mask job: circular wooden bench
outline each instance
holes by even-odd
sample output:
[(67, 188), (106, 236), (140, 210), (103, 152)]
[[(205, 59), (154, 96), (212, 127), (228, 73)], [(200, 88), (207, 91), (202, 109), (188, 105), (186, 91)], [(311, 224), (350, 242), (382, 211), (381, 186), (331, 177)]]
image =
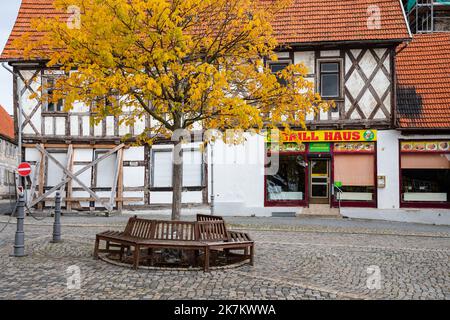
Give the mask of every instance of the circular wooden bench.
[[(170, 249), (193, 250), (198, 254), (201, 250), (204, 255), (204, 272), (209, 270), (211, 251), (224, 251), (226, 255), (232, 250), (243, 250), (242, 259), (247, 260), (252, 266), (254, 261), (254, 242), (249, 235), (245, 233), (227, 230), (225, 222), (222, 217), (217, 216), (197, 215), (197, 221), (192, 222), (182, 221), (167, 221), (143, 219), (136, 216), (130, 218), (123, 232), (113, 231), (107, 231), (97, 234), (95, 244), (94, 253), (94, 257), (97, 258), (99, 253), (118, 253), (121, 261), (124, 255), (125, 250), (129, 250), (134, 249), (133, 254), (133, 267), (137, 269), (142, 259), (141, 250), (147, 249), (147, 253), (145, 257), (153, 265), (155, 249)], [(101, 249), (100, 244), (101, 240), (105, 242), (105, 247)]]

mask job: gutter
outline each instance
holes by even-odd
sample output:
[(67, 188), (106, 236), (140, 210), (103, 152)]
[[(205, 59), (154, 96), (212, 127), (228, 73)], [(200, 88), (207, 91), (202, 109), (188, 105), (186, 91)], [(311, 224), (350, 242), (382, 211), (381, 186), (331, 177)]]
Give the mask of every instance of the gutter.
[(428, 133), (432, 132), (436, 132), (440, 134), (445, 134), (450, 133), (450, 127), (446, 128), (407, 128), (397, 127), (397, 131), (398, 130), (402, 132), (409, 132), (407, 133), (418, 132), (416, 133), (424, 132)]
[(14, 139), (13, 139), (10, 137), (0, 133), (0, 138), (9, 142), (15, 145), (17, 145), (17, 141)]
[(313, 47), (324, 46), (333, 46), (338, 47), (344, 45), (357, 45), (359, 46), (369, 44), (398, 44), (411, 41), (412, 37), (408, 38), (390, 39), (382, 40), (384, 39), (362, 40), (358, 40), (338, 41), (340, 40), (332, 41), (327, 41), (319, 42), (321, 41), (313, 42), (300, 42), (284, 43), (280, 43), (280, 47), (286, 46), (297, 47), (304, 47), (309, 46)]
[(408, 21), (405, 9), (403, 5), (402, 0), (399, 0), (399, 4), (402, 10), (403, 15), (405, 23), (407, 27), (408, 32), (411, 39), (413, 37), (412, 34), (409, 23), (408, 22)]

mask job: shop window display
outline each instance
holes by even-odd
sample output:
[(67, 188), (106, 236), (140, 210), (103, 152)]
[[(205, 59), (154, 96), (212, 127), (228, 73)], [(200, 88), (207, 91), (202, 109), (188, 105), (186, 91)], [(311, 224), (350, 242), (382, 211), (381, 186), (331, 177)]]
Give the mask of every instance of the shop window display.
[(267, 185), (267, 195), (269, 201), (300, 201), (305, 199), (305, 173), (306, 163), (304, 157), (300, 155), (280, 155), (279, 164), (279, 169), (277, 174), (272, 176), (267, 176), (266, 187)]

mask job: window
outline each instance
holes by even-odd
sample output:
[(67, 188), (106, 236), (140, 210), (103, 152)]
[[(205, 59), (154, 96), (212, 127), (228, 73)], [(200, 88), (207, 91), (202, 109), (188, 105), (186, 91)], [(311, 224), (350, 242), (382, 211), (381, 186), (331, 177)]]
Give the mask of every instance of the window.
[(450, 202), (450, 154), (439, 154), (425, 153), (423, 154), (402, 154), (401, 158), (402, 200), (405, 202)]
[(320, 62), (320, 95), (324, 98), (340, 98), (340, 62)]
[[(275, 63), (270, 63), (270, 69), (273, 74), (278, 74), (276, 73), (280, 72), (288, 66), (289, 66), (289, 62), (273, 62)], [(283, 79), (282, 79), (277, 76), (278, 82), (283, 85), (286, 85), (286, 81)]]
[(183, 150), (183, 185), (186, 187), (197, 187), (202, 186), (202, 168), (203, 164), (202, 153), (198, 150)]
[[(114, 174), (116, 170), (116, 162), (117, 156), (116, 154), (112, 154), (105, 159), (99, 162), (95, 165), (96, 173), (96, 187), (103, 188), (109, 188), (113, 187), (114, 181)], [(95, 150), (95, 160), (105, 155), (109, 150)]]
[[(173, 170), (172, 154), (172, 150), (153, 150), (152, 181), (152, 187), (157, 188), (172, 188), (172, 174)], [(200, 150), (191, 150), (185, 149), (183, 152), (183, 187), (201, 187), (203, 184), (202, 174), (203, 160), (202, 154)]]
[(64, 107), (64, 103), (63, 99), (59, 99), (58, 101), (54, 101), (54, 94), (56, 82), (56, 79), (53, 77), (46, 77), (45, 80), (45, 86), (44, 88), (46, 92), (45, 91), (46, 99), (45, 108), (47, 112), (63, 112)]
[(14, 186), (15, 184), (15, 176), (13, 172), (8, 171), (7, 174), (9, 177), (9, 186)]
[(305, 200), (305, 176), (306, 164), (304, 156), (300, 155), (287, 155), (279, 154), (279, 169), (276, 175), (266, 177), (266, 183), (267, 201), (300, 201)]
[(152, 186), (157, 188), (172, 187), (172, 151), (156, 151), (156, 149), (153, 153), (152, 172)]
[(353, 154), (335, 154), (334, 161), (334, 183), (339, 182), (343, 186), (339, 188), (344, 192), (336, 194), (336, 199), (351, 201), (373, 201), (375, 192), (375, 156), (372, 154), (363, 154), (359, 155)]
[[(47, 182), (46, 186), (48, 187), (52, 187), (56, 185), (62, 181), (64, 174), (64, 172), (53, 160), (49, 159), (48, 161), (47, 172)], [(66, 152), (56, 151), (50, 151), (49, 154), (58, 161), (61, 165), (65, 166), (67, 161), (67, 156)]]

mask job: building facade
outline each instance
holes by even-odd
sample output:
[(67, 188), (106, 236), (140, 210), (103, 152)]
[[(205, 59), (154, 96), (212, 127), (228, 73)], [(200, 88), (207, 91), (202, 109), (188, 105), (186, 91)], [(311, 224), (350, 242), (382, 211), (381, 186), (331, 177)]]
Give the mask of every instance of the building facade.
[[(424, 118), (427, 128), (404, 125), (410, 117), (403, 111), (428, 107), (428, 100), (418, 108), (408, 94), (408, 73), (411, 69), (407, 56), (414, 45), (403, 6), (400, 0), (377, 0), (305, 1), (295, 0), (289, 7), (278, 13), (274, 26), (274, 32), (280, 44), (277, 61), (267, 61), (267, 65), (275, 72), (290, 64), (304, 63), (309, 69), (307, 77), (324, 99), (335, 101), (335, 106), (328, 110), (306, 116), (307, 128), (295, 128), (288, 134), (282, 134), (278, 143), (263, 135), (248, 135), (245, 144), (230, 147), (219, 141), (204, 150), (199, 147), (200, 141), (185, 146), (183, 204), (208, 205), (214, 189), (215, 213), (226, 215), (271, 215), (275, 212), (294, 211), (301, 214), (303, 208), (314, 206), (396, 209), (412, 206), (449, 208), (448, 180), (428, 182), (411, 170), (430, 161), (444, 167), (448, 165), (449, 124), (444, 122), (436, 134), (434, 123)], [(111, 115), (95, 126), (91, 121), (90, 106), (79, 105), (69, 112), (63, 112), (63, 102), (50, 104), (28, 97), (34, 93), (40, 95), (39, 89), (44, 82), (50, 91), (53, 78), (58, 76), (58, 71), (46, 69), (45, 61), (24, 61), (11, 42), (26, 30), (30, 31), (30, 19), (43, 14), (56, 14), (51, 7), (52, 0), (24, 0), (10, 38), (1, 56), (14, 70), (16, 130), (21, 130), (23, 137), (22, 159), (32, 164), (34, 169), (29, 186), (29, 204), (41, 208), (51, 205), (56, 190), (63, 192), (63, 202), (67, 210), (120, 210), (125, 207), (159, 206), (171, 203), (172, 168), (171, 153), (172, 145), (164, 140), (152, 146), (132, 147), (121, 139), (127, 134), (136, 135), (152, 123), (151, 119), (144, 119), (132, 125), (119, 125), (120, 119)], [(450, 108), (447, 99), (437, 102), (445, 114)], [(438, 180), (445, 176), (439, 171), (433, 173)], [(450, 93), (441, 88), (440, 93), (448, 98)], [(18, 124), (18, 113), (24, 115)], [(431, 92), (429, 100), (435, 102)]]
[(17, 144), (14, 135), (14, 123), (12, 118), (1, 105), (0, 107), (0, 208), (2, 203), (6, 203), (12, 199), (15, 201), (16, 188), (15, 177), (15, 173), (18, 163), (18, 153)]

